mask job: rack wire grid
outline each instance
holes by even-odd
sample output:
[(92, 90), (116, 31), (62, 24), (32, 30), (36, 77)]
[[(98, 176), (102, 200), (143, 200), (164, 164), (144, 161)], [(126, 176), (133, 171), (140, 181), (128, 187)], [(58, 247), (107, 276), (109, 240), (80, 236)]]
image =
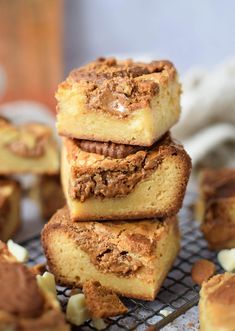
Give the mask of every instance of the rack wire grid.
[[(198, 222), (195, 221), (193, 217), (192, 205), (196, 198), (195, 194), (188, 192), (186, 195), (184, 205), (179, 214), (179, 221), (181, 232), (181, 249), (179, 255), (159, 292), (155, 301), (149, 302), (125, 298), (121, 299), (128, 308), (128, 313), (124, 315), (113, 318), (106, 319), (107, 326), (106, 330), (114, 331), (121, 330), (134, 330), (139, 331), (148, 330), (159, 330), (187, 311), (190, 308), (197, 304), (199, 299), (199, 287), (192, 282), (191, 275), (191, 269), (193, 264), (199, 259), (208, 259), (215, 262), (219, 273), (221, 270), (217, 262), (215, 252), (208, 250), (206, 241), (204, 240), (200, 231)], [(32, 265), (39, 263), (44, 263), (45, 259), (40, 242), (40, 235), (21, 243), (28, 249), (30, 257), (29, 264)], [(57, 286), (58, 297), (64, 308), (70, 295), (70, 289)], [(73, 327), (73, 330), (95, 330), (90, 320), (81, 327)], [(171, 313), (165, 317), (160, 311), (166, 309)]]

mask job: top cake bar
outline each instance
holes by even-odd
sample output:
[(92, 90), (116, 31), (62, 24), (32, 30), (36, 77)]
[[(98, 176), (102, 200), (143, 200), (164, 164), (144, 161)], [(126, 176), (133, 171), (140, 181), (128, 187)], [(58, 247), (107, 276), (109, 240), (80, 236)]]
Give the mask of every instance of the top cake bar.
[(180, 113), (180, 98), (181, 88), (176, 70), (170, 61), (154, 61), (150, 63), (133, 62), (132, 60), (120, 61), (113, 58), (101, 58), (81, 68), (73, 70), (65, 81), (60, 84), (56, 94), (56, 98), (58, 102), (57, 111), (57, 127), (59, 134), (74, 138), (98, 141), (110, 141), (117, 143), (146, 146), (150, 146), (156, 141), (174, 125), (178, 121)]

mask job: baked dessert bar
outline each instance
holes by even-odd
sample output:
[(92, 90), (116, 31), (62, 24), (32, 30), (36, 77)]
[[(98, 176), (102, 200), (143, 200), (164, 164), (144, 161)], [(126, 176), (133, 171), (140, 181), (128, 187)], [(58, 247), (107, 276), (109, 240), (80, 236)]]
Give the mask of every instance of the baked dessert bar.
[(177, 220), (175, 216), (161, 221), (155, 219), (130, 222), (126, 221), (106, 222), (71, 222), (68, 210), (66, 207), (57, 212), (45, 226), (42, 232), (42, 243), (47, 260), (49, 268), (58, 282), (67, 286), (76, 287), (82, 287), (85, 282), (91, 280), (100, 282), (101, 285), (115, 292), (124, 296), (149, 300), (154, 300), (160, 288), (178, 253), (180, 245), (180, 240)]
[(41, 290), (38, 285), (36, 279), (26, 266), (16, 261), (1, 241), (0, 246), (0, 281), (1, 285), (0, 298), (0, 330), (14, 330), (29, 331), (33, 330), (44, 331), (68, 331), (70, 328), (65, 322), (64, 316), (61, 311), (58, 301), (51, 293), (47, 293)]
[(21, 190), (20, 185), (17, 181), (13, 179), (9, 179), (1, 177), (0, 180), (0, 240), (6, 241), (12, 237), (16, 232), (20, 226), (21, 222), (20, 217), (20, 206)]
[(39, 206), (41, 213), (42, 218), (46, 221), (51, 218), (51, 217), (58, 209), (62, 208), (65, 204), (65, 199), (60, 180), (60, 175), (58, 174), (56, 175), (42, 175), (38, 176), (34, 185), (31, 191), (31, 196), (35, 199)]
[(50, 128), (42, 124), (36, 123), (32, 123), (16, 126), (3, 117), (0, 117), (0, 175), (29, 173), (36, 174), (51, 174), (58, 173), (59, 169), (59, 157), (58, 148), (53, 136)]
[(200, 193), (197, 205), (197, 215), (200, 220), (201, 218), (201, 229), (211, 249), (231, 248), (235, 247), (235, 169), (203, 170), (200, 176), (200, 180), (199, 184), (200, 188)]
[(200, 321), (200, 330), (203, 331), (234, 331), (235, 329), (235, 274), (229, 273), (217, 275), (207, 281), (203, 283), (200, 293), (199, 309)]
[(155, 61), (148, 63), (133, 62), (132, 60), (124, 61), (119, 61), (113, 58), (101, 58), (79, 69), (72, 71), (66, 81), (60, 84), (56, 96), (58, 102), (57, 111), (57, 127), (59, 134), (74, 138), (98, 141), (109, 141), (126, 144), (135, 145), (150, 146), (172, 127), (178, 121), (180, 114), (180, 96), (181, 88), (178, 80), (178, 76), (173, 64), (168, 61)]
[(102, 143), (64, 138), (62, 156), (62, 184), (69, 208), (71, 219), (81, 221), (86, 220), (131, 219), (157, 217), (164, 217), (176, 214), (180, 208), (182, 203), (191, 168), (191, 160), (181, 145), (172, 140), (169, 133), (159, 141), (149, 148), (138, 147), (109, 143)]

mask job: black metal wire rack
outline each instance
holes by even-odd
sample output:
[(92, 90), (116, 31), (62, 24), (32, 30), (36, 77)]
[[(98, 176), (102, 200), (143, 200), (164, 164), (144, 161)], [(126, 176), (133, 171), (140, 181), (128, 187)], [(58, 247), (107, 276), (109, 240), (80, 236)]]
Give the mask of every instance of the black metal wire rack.
[[(107, 330), (113, 331), (122, 330), (132, 330), (141, 331), (146, 330), (153, 325), (155, 330), (159, 330), (187, 311), (190, 308), (198, 303), (199, 295), (199, 287), (192, 282), (191, 275), (191, 268), (195, 261), (202, 258), (210, 259), (216, 263), (219, 272), (220, 268), (216, 260), (216, 254), (207, 248), (207, 244), (200, 233), (198, 223), (194, 220), (191, 206), (195, 198), (195, 194), (187, 193), (185, 200), (184, 206), (180, 212), (179, 217), (182, 240), (180, 253), (171, 271), (165, 281), (155, 301), (149, 302), (131, 299), (123, 298), (123, 301), (129, 309), (127, 314), (116, 318), (111, 318), (107, 320)], [(22, 244), (29, 250), (30, 258), (29, 264), (43, 263), (45, 260), (40, 243), (40, 237), (38, 235)], [(58, 287), (58, 296), (64, 307), (71, 291), (67, 288)], [(86, 322), (83, 327), (75, 328), (73, 330), (94, 330), (90, 322)], [(167, 309), (170, 313), (166, 318), (160, 310)]]

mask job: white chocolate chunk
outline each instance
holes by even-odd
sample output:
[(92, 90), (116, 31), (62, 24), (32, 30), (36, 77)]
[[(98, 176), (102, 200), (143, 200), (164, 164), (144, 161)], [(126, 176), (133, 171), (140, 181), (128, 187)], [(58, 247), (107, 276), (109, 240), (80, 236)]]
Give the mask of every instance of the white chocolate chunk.
[(36, 277), (38, 285), (43, 292), (50, 292), (56, 297), (57, 297), (56, 286), (55, 279), (54, 275), (49, 272), (43, 272), (45, 273), (41, 276), (42, 275), (37, 275)]
[(230, 272), (235, 271), (235, 248), (231, 248), (233, 249), (228, 249), (222, 250), (218, 253), (217, 258), (220, 264), (224, 270)]
[(86, 305), (85, 298), (84, 294), (80, 293), (75, 295), (74, 295), (69, 298), (66, 310), (66, 317), (68, 321), (77, 326), (81, 326), (84, 322), (90, 318), (90, 315)]
[(19, 262), (24, 263), (28, 261), (29, 255), (27, 250), (22, 246), (16, 243), (12, 240), (8, 240), (7, 245), (10, 252)]
[(107, 326), (103, 319), (99, 318), (94, 318), (93, 317), (92, 322), (93, 327), (97, 329), (98, 330), (102, 330), (106, 328)]
[(161, 309), (159, 313), (161, 314), (165, 317), (166, 317), (172, 313), (171, 311), (166, 309), (162, 309), (162, 311)]

